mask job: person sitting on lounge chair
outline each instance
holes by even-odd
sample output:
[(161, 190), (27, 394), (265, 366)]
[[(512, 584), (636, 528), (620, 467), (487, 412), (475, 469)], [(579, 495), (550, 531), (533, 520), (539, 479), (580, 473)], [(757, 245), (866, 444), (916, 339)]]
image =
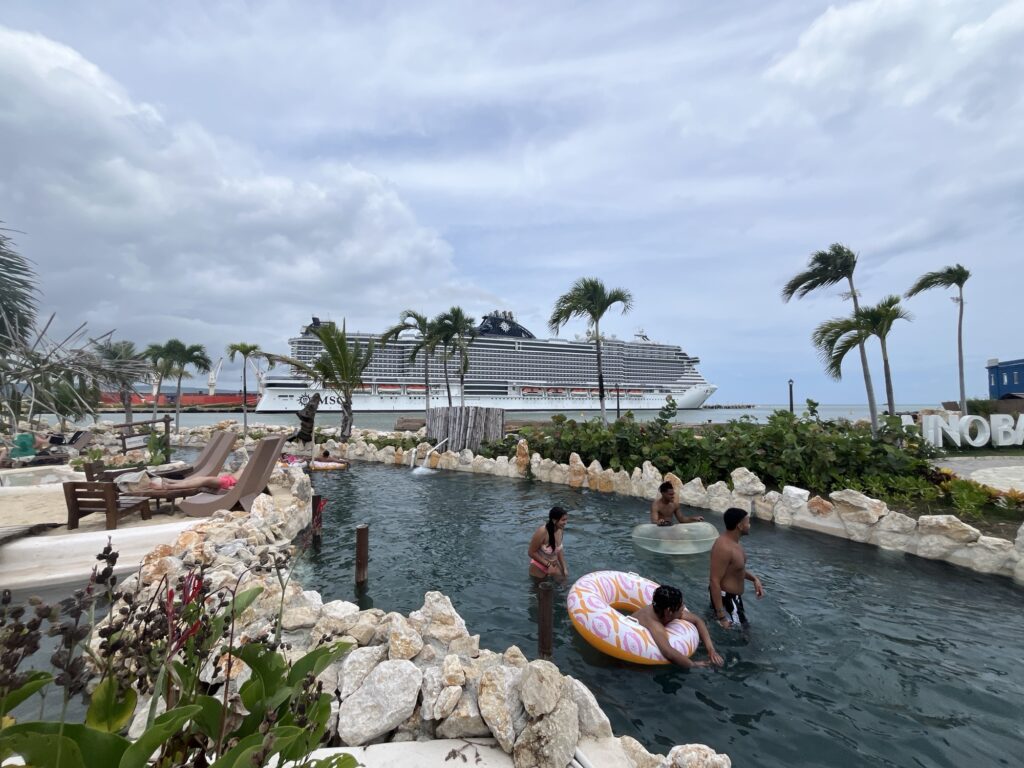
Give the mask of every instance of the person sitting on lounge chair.
[(14, 437), (11, 448), (0, 448), (0, 461), (8, 459), (16, 459), (31, 458), (48, 448), (50, 444), (47, 438), (43, 436), (34, 435), (31, 433), (20, 433)]
[(149, 489), (156, 492), (169, 491), (189, 491), (219, 493), (226, 492), (236, 485), (240, 471), (237, 473), (223, 473), (213, 476), (192, 476), (178, 480), (160, 477), (151, 478)]

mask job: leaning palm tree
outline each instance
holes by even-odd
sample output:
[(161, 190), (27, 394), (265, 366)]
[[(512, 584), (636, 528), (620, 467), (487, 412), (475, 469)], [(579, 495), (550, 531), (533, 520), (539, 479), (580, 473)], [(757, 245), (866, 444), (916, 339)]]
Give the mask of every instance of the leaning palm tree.
[[(782, 291), (783, 300), (787, 302), (794, 297), (803, 298), (815, 290), (832, 286), (844, 281), (849, 285), (849, 291), (843, 298), (849, 297), (852, 301), (855, 315), (860, 308), (853, 277), (857, 261), (857, 255), (848, 248), (838, 243), (833, 243), (827, 251), (817, 251), (812, 254), (808, 263), (808, 268), (794, 276), (784, 287)], [(872, 432), (877, 432), (877, 408), (871, 375), (863, 340), (857, 341), (867, 396)]]
[(152, 418), (155, 419), (158, 413), (161, 388), (164, 380), (172, 377), (175, 373), (175, 363), (168, 354), (164, 344), (150, 343), (143, 352), (143, 356), (151, 365), (150, 375), (153, 385), (153, 405)]
[[(458, 306), (452, 306), (449, 310), (441, 314), (436, 320), (438, 324), (438, 335), (442, 340), (445, 347), (445, 371), (447, 384), (447, 361), (458, 352), (459, 358), (460, 407), (465, 407), (465, 376), (469, 369), (468, 349), (476, 337), (476, 322), (474, 318), (465, 314), (462, 308)], [(450, 386), (449, 388), (449, 406), (451, 406)]]
[[(139, 364), (145, 361), (146, 357), (144, 353), (137, 350), (134, 342), (126, 340), (119, 341), (107, 341), (99, 344), (97, 350), (100, 356), (106, 360), (115, 363), (129, 362)], [(132, 398), (135, 393), (135, 385), (137, 378), (129, 368), (126, 374), (109, 379), (106, 383), (117, 387), (119, 399), (125, 412), (125, 419), (127, 423), (131, 424), (133, 419), (132, 406)]]
[(242, 359), (243, 377), (243, 437), (248, 437), (247, 426), (247, 366), (251, 358), (265, 357), (259, 345), (242, 342), (238, 342), (227, 345), (226, 351), (231, 362), (235, 361), (236, 355), (240, 355)]
[(963, 347), (963, 321), (964, 313), (963, 290), (965, 284), (972, 275), (968, 269), (958, 263), (940, 270), (927, 273), (921, 276), (905, 294), (906, 298), (910, 298), (924, 291), (936, 288), (949, 288), (956, 286), (958, 290), (958, 295), (952, 299), (958, 306), (958, 325), (957, 332), (960, 408), (963, 415), (967, 413), (965, 386)]
[(408, 308), (400, 314), (399, 323), (387, 330), (381, 337), (381, 344), (385, 345), (391, 341), (398, 339), (401, 334), (410, 331), (418, 334), (409, 351), (409, 363), (415, 363), (418, 355), (423, 354), (424, 366), (425, 401), (425, 420), (430, 411), (430, 359), (438, 342), (438, 334), (436, 325), (424, 315)]
[(188, 370), (190, 366), (200, 373), (208, 372), (212, 366), (212, 362), (205, 349), (202, 345), (186, 345), (178, 339), (171, 339), (164, 346), (165, 355), (174, 362), (174, 372), (176, 376), (175, 431), (180, 431), (181, 385), (183, 378), (188, 378)]
[(622, 314), (628, 313), (632, 309), (633, 297), (628, 290), (619, 288), (607, 290), (602, 281), (595, 278), (581, 278), (575, 282), (571, 289), (556, 300), (553, 312), (549, 320), (549, 328), (555, 335), (572, 317), (579, 317), (587, 320), (595, 342), (596, 360), (601, 418), (603, 423), (607, 423), (605, 403), (605, 390), (602, 363), (602, 344), (599, 323), (608, 310), (616, 303), (622, 304)]
[(826, 373), (835, 380), (841, 379), (841, 368), (844, 358), (854, 347), (864, 343), (873, 336), (879, 340), (881, 350), (889, 416), (895, 416), (895, 400), (887, 344), (887, 338), (897, 320), (912, 320), (911, 315), (900, 305), (898, 296), (892, 295), (883, 299), (879, 304), (860, 308), (853, 316), (834, 318), (819, 325), (812, 335), (812, 340), (825, 366)]

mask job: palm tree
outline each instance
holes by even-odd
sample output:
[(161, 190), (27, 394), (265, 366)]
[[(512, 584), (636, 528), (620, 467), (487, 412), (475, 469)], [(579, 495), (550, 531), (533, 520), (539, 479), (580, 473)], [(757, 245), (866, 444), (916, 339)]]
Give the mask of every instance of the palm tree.
[(176, 433), (180, 429), (181, 387), (182, 378), (190, 377), (187, 370), (190, 365), (199, 373), (208, 372), (212, 366), (212, 362), (205, 349), (202, 345), (186, 345), (178, 339), (171, 339), (163, 346), (166, 357), (173, 361), (174, 367), (173, 373), (176, 377), (175, 426)]
[(165, 379), (175, 375), (175, 363), (168, 354), (164, 344), (150, 343), (142, 353), (144, 358), (149, 361), (152, 367), (151, 375), (154, 380), (154, 395), (152, 417), (156, 418), (159, 407), (159, 401), (162, 384)]
[(251, 344), (243, 342), (229, 344), (226, 351), (231, 362), (235, 361), (236, 355), (240, 355), (242, 359), (243, 377), (243, 436), (247, 438), (247, 366), (250, 358), (266, 357), (258, 344)]
[[(144, 352), (139, 352), (133, 341), (124, 340), (115, 342), (109, 341), (100, 343), (97, 348), (98, 352), (103, 359), (116, 364), (127, 362), (138, 364), (143, 362), (147, 357)], [(137, 377), (132, 370), (128, 369), (127, 374), (108, 379), (108, 383), (117, 387), (120, 401), (125, 412), (125, 419), (129, 424), (133, 421), (132, 404), (132, 397), (135, 392), (135, 384)]]
[(605, 403), (605, 391), (602, 364), (601, 335), (599, 325), (601, 319), (616, 302), (622, 304), (622, 314), (628, 313), (632, 309), (633, 298), (629, 290), (618, 288), (608, 291), (601, 280), (594, 278), (581, 278), (575, 282), (571, 289), (557, 299), (549, 323), (550, 330), (557, 335), (560, 329), (573, 317), (579, 317), (587, 320), (595, 340), (596, 360), (601, 418), (603, 423), (607, 423)]
[(351, 435), (353, 419), (352, 414), (352, 397), (355, 390), (363, 385), (363, 375), (370, 364), (375, 350), (372, 339), (362, 346), (358, 341), (349, 345), (344, 322), (340, 331), (333, 323), (319, 325), (314, 331), (324, 347), (323, 355), (310, 367), (289, 358), (285, 361), (303, 370), (326, 389), (330, 389), (340, 396), (342, 403), (342, 415), (340, 437), (343, 441), (347, 441)]
[(434, 351), (438, 342), (437, 326), (424, 315), (408, 308), (400, 314), (399, 323), (387, 330), (381, 337), (381, 344), (385, 345), (389, 342), (398, 338), (403, 333), (409, 331), (417, 332), (418, 336), (409, 351), (409, 363), (415, 363), (418, 355), (423, 352), (424, 366), (425, 400), (425, 420), (430, 410), (430, 358)]
[(958, 304), (958, 325), (957, 332), (960, 408), (963, 415), (967, 414), (965, 387), (963, 347), (963, 319), (964, 313), (963, 290), (965, 284), (971, 276), (971, 272), (958, 263), (940, 270), (927, 273), (921, 276), (905, 294), (906, 298), (910, 298), (926, 290), (937, 288), (949, 288), (956, 286), (959, 294), (952, 300)]
[[(462, 308), (458, 306), (453, 306), (434, 320), (437, 324), (437, 332), (445, 349), (445, 370), (447, 386), (447, 360), (457, 352), (460, 359), (459, 371), (460, 391), (460, 407), (465, 407), (465, 376), (469, 369), (468, 349), (476, 336), (476, 322), (474, 318), (465, 314)], [(450, 386), (448, 389), (449, 407), (451, 407)]]
[(828, 375), (837, 380), (841, 379), (841, 366), (845, 357), (852, 349), (873, 336), (879, 339), (882, 357), (889, 416), (895, 416), (895, 401), (887, 345), (887, 337), (896, 321), (913, 319), (899, 303), (899, 296), (892, 295), (885, 298), (877, 305), (862, 307), (853, 316), (834, 318), (819, 325), (812, 335), (812, 341), (818, 349)]
[[(803, 298), (815, 290), (832, 286), (846, 280), (849, 287), (848, 297), (852, 300), (855, 315), (860, 308), (853, 277), (857, 261), (857, 255), (848, 248), (838, 243), (833, 243), (827, 251), (817, 251), (812, 254), (808, 263), (808, 268), (794, 276), (784, 287), (782, 291), (783, 300), (787, 302), (795, 296)], [(870, 416), (872, 432), (877, 432), (877, 408), (870, 371), (863, 339), (857, 342), (860, 354)]]
[(7, 230), (0, 229), (0, 353), (6, 353), (14, 342), (27, 343), (31, 332), (35, 325), (37, 314), (37, 278), (29, 260), (15, 251), (12, 239), (3, 233)]

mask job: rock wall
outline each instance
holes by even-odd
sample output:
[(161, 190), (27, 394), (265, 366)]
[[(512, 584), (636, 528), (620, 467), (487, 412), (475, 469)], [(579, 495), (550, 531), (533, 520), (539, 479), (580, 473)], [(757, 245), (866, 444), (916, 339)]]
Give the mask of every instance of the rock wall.
[[(531, 476), (538, 480), (646, 499), (656, 499), (659, 485), (666, 480), (675, 485), (677, 498), (685, 505), (721, 513), (730, 506), (744, 509), (754, 517), (780, 525), (801, 528), (930, 559), (941, 560), (979, 572), (1005, 576), (1024, 586), (1024, 524), (1019, 528), (1015, 541), (985, 535), (953, 515), (924, 515), (916, 519), (889, 509), (885, 503), (849, 489), (831, 493), (827, 499), (789, 485), (780, 492), (767, 492), (764, 483), (745, 467), (738, 468), (731, 473), (731, 483), (717, 482), (705, 488), (700, 477), (684, 483), (672, 473), (663, 474), (648, 461), (631, 472), (603, 469), (596, 459), (588, 466), (573, 452), (568, 463), (560, 464), (530, 451), (526, 440), (519, 440), (516, 457), (484, 458), (468, 451), (431, 453), (429, 468), (520, 478)], [(327, 446), (334, 455), (355, 460), (409, 465), (410, 458), (398, 448), (377, 448), (366, 439), (397, 435), (364, 430), (353, 435), (352, 443), (340, 444), (328, 439)], [(421, 442), (416, 449), (416, 463), (421, 465), (431, 446)]]
[[(351, 643), (354, 649), (319, 675), (325, 690), (335, 692), (329, 735), (350, 747), (393, 741), (493, 737), (519, 768), (566, 768), (582, 739), (614, 740), (610, 724), (590, 690), (578, 680), (561, 674), (553, 663), (528, 659), (516, 645), (499, 652), (481, 648), (446, 595), (427, 591), (422, 607), (407, 616), (374, 608), (365, 610), (347, 601), (323, 602), (318, 592), (305, 590), (292, 579), (283, 589), (275, 574), (249, 572), (250, 565), (290, 553), (291, 541), (310, 524), (311, 479), (298, 469), (279, 469), (271, 480), (288, 488), (288, 494), (258, 496), (250, 513), (221, 511), (180, 534), (174, 543), (155, 547), (144, 559), (139, 573), (125, 580), (124, 589), (155, 590), (163, 576), (173, 579), (191, 567), (203, 565), (212, 591), (239, 581), (239, 591), (261, 585), (263, 593), (237, 620), (236, 637), (242, 642), (268, 634), (283, 603), (281, 640), (290, 658), (298, 658), (326, 637)], [(622, 736), (617, 745), (624, 764), (639, 768), (730, 768), (730, 759), (701, 744), (679, 745), (667, 756), (653, 755), (632, 738)], [(464, 454), (443, 454), (436, 462), (463, 471), (519, 473), (519, 464), (485, 459)], [(348, 446), (328, 445), (333, 454), (402, 464), (403, 451), (390, 448), (378, 450), (359, 440)], [(235, 662), (230, 680), (224, 680), (223, 667), (212, 665), (200, 673), (205, 683), (227, 683), (230, 700), (238, 704), (238, 689), (249, 676), (248, 668)], [(149, 704), (141, 701), (129, 735), (142, 732)], [(185, 444), (198, 444), (205, 429), (178, 435)], [(430, 446), (421, 443), (416, 452), (425, 455)]]

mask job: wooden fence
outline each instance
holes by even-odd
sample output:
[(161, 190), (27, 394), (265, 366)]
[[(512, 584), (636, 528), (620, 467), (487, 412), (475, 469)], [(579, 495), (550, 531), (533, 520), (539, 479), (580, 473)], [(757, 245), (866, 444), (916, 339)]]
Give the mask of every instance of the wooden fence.
[(504, 410), (499, 408), (469, 407), (433, 408), (427, 412), (427, 440), (436, 444), (447, 437), (448, 441), (441, 449), (458, 452), (467, 448), (477, 453), (483, 441), (497, 441), (504, 437)]

